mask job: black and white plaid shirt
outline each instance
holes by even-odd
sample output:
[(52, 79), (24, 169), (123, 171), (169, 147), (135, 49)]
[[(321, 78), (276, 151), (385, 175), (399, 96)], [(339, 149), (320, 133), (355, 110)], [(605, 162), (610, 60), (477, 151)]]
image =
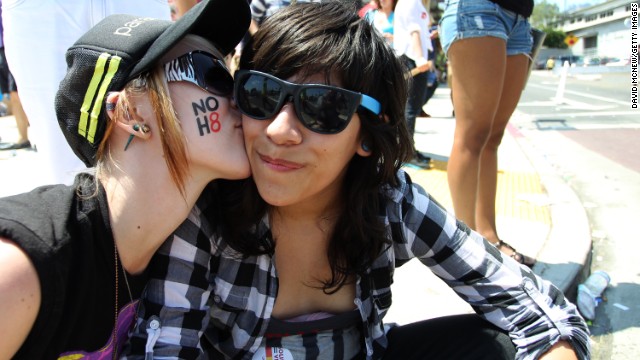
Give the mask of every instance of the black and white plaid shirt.
[[(508, 332), (517, 349), (517, 359), (535, 359), (561, 339), (569, 341), (581, 360), (590, 357), (588, 328), (574, 305), (567, 301), (561, 291), (502, 253), (476, 233), (457, 220), (402, 171), (399, 175), (402, 184), (397, 188), (388, 188), (381, 196), (386, 205), (383, 216), (393, 245), (381, 253), (366, 273), (357, 279), (355, 301), (362, 322), (364, 351), (368, 359), (378, 359), (383, 356), (387, 343), (383, 319), (391, 304), (391, 286), (395, 267), (416, 257), (447, 284), (482, 317)], [(217, 237), (202, 211), (208, 206), (202, 196), (187, 219), (160, 250), (144, 300), (137, 329), (132, 339), (133, 353), (140, 353), (147, 340), (146, 328), (149, 316), (160, 316), (162, 327), (154, 349), (154, 358), (194, 358), (200, 355), (200, 337), (204, 334), (215, 348), (228, 358), (249, 359), (261, 347), (278, 291), (273, 256), (266, 255), (244, 258), (228, 247), (223, 239)], [(267, 236), (269, 220), (265, 217), (256, 236)]]

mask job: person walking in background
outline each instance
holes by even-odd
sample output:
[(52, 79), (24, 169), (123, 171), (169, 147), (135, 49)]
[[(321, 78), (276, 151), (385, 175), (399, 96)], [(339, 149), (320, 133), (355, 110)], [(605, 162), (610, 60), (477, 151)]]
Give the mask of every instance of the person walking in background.
[(437, 26), (433, 25), (432, 18), (433, 17), (429, 16), (429, 36), (432, 46), (433, 50), (430, 54), (430, 58), (433, 62), (433, 66), (431, 68), (427, 73), (427, 85), (425, 93), (425, 98), (420, 112), (419, 117), (430, 117), (432, 116), (424, 111), (424, 106), (426, 106), (435, 93), (436, 90), (439, 84), (438, 77), (438, 71), (436, 63), (438, 55), (441, 51), (441, 47), (439, 43)]
[[(135, 304), (146, 284), (145, 269), (154, 252), (188, 215), (204, 188), (216, 179), (243, 179), (251, 175), (244, 145), (240, 114), (232, 101), (233, 78), (221, 61), (247, 31), (250, 17), (248, 3), (236, 0), (204, 0), (175, 22), (122, 14), (109, 16), (87, 32), (68, 50), (69, 70), (60, 85), (55, 104), (61, 131), (81, 161), (94, 169), (77, 175), (73, 186), (59, 184), (41, 187), (30, 192), (0, 199), (0, 338), (0, 359), (78, 359), (94, 351), (92, 359), (116, 359), (134, 322)], [(131, 31), (121, 28), (126, 24), (137, 24)], [(106, 68), (110, 76), (101, 76)]]
[(452, 79), (452, 92), (456, 121), (453, 145), (447, 168), (448, 180), (455, 213), (457, 217), (479, 232), (502, 251), (522, 263), (532, 267), (535, 260), (518, 252), (499, 237), (496, 224), (496, 196), (498, 161), (498, 149), (508, 122), (518, 102), (525, 84), (530, 61), (532, 41), (528, 19), (533, 9), (533, 0), (449, 0), (441, 20), (440, 40), (455, 75)]
[(0, 144), (0, 150), (7, 150), (26, 149), (31, 148), (31, 143), (28, 136), (29, 121), (23, 109), (22, 104), (17, 89), (17, 85), (6, 60), (4, 43), (3, 39), (2, 6), (2, 1), (0, 1), (0, 90), (3, 97), (8, 95), (12, 114), (15, 119), (19, 137), (15, 143)]
[(393, 47), (407, 68), (415, 72), (410, 82), (409, 96), (405, 113), (408, 128), (411, 135), (411, 141), (414, 148), (414, 156), (412, 162), (417, 165), (428, 167), (431, 160), (415, 149), (413, 137), (415, 132), (415, 124), (417, 116), (421, 113), (425, 101), (427, 89), (428, 73), (434, 66), (433, 55), (433, 49), (429, 35), (429, 0), (399, 0), (396, 6), (394, 14), (394, 38)]
[[(170, 10), (167, 0), (3, 0), (2, 6), (6, 55), (12, 73), (20, 87), (20, 99), (31, 125), (30, 139), (38, 149), (36, 156), (40, 168), (39, 181), (43, 184), (60, 183), (71, 184), (76, 173), (85, 168), (84, 164), (75, 156), (59, 130), (54, 109), (54, 98), (59, 84), (66, 72), (67, 66), (64, 56), (67, 49), (85, 32), (109, 14), (126, 13), (137, 15), (141, 18), (148, 17), (170, 20)], [(123, 25), (119, 31), (126, 33), (135, 29), (135, 23)], [(35, 50), (39, 56), (33, 56)]]
[(397, 0), (375, 0), (376, 8), (370, 10), (364, 15), (364, 19), (371, 23), (387, 41), (390, 46), (393, 42), (394, 20), (394, 13), (397, 2)]
[(0, 151), (7, 150), (32, 149), (31, 143), (28, 137), (28, 132), (29, 122), (22, 106), (15, 81), (9, 72), (9, 81), (7, 86), (10, 90), (9, 94), (11, 114), (14, 116), (18, 133), (18, 140), (14, 143), (4, 143), (0, 144)]

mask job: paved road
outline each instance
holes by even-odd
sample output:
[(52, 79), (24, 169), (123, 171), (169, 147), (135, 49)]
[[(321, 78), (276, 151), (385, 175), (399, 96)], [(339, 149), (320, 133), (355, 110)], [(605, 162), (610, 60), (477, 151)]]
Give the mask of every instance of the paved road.
[(604, 270), (610, 274), (612, 281), (605, 293), (606, 301), (597, 309), (596, 318), (591, 326), (593, 345), (593, 359), (631, 360), (640, 358), (640, 263), (638, 255), (640, 248), (638, 233), (634, 226), (640, 217), (640, 111), (630, 108), (630, 97), (629, 74), (608, 74), (568, 77), (562, 101), (555, 100), (559, 79), (543, 72), (533, 73), (517, 110), (521, 116), (513, 120), (538, 150), (575, 191), (587, 212), (591, 226), (593, 246), (591, 270)]
[(541, 130), (568, 130), (572, 129), (585, 130), (640, 128), (640, 111), (630, 108), (630, 74), (624, 72), (620, 73), (613, 73), (578, 75), (568, 77), (562, 94), (557, 99), (560, 78), (552, 73), (543, 71), (534, 71), (531, 76), (518, 106), (518, 110), (534, 116), (536, 121), (536, 127)]

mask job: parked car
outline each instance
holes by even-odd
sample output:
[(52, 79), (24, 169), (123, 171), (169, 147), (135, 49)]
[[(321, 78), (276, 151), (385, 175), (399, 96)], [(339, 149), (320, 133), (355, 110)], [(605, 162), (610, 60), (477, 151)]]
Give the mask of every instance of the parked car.
[(542, 70), (546, 69), (547, 58), (536, 58), (534, 65), (534, 69), (538, 70)]
[(599, 57), (595, 56), (597, 57), (585, 57), (584, 60), (583, 66), (597, 66), (606, 64), (609, 60), (609, 58), (605, 57)]
[(623, 66), (630, 65), (630, 58), (611, 58), (610, 61), (607, 62), (605, 66)]
[(556, 61), (562, 66), (564, 65), (565, 61), (568, 61), (570, 66), (574, 67), (577, 66), (582, 66), (584, 63), (584, 58), (583, 56), (575, 55), (567, 55), (563, 56), (559, 56), (557, 60)]

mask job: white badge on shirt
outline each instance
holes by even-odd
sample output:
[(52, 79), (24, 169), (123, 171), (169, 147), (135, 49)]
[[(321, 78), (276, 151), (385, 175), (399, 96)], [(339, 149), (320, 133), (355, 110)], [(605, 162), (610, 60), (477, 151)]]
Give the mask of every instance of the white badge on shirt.
[(267, 347), (265, 348), (261, 348), (256, 352), (252, 358), (252, 360), (294, 360), (294, 358), (290, 351), (286, 349), (277, 347)]

